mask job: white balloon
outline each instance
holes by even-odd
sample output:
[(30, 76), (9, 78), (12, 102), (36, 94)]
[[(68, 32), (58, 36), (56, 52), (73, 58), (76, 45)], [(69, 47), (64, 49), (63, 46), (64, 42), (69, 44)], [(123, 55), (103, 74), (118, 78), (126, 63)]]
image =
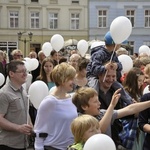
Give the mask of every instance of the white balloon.
[(31, 67), (31, 71), (35, 70), (39, 65), (39, 61), (35, 58), (32, 58), (31, 61), (31, 65), (30, 63)]
[(48, 96), (49, 92), (48, 86), (47, 86), (45, 82), (38, 80), (40, 81), (36, 81), (31, 84), (29, 88), (28, 95), (29, 93), (29, 98), (36, 109), (38, 109), (39, 106), (42, 100), (47, 96)]
[(84, 40), (80, 40), (77, 45), (77, 49), (78, 49), (81, 56), (84, 57), (88, 49), (88, 42)]
[(130, 35), (132, 31), (132, 26), (131, 22), (127, 17), (123, 16), (118, 16), (120, 17), (115, 18), (112, 22), (110, 26), (110, 33), (112, 37), (113, 41), (114, 39), (115, 44), (120, 44), (126, 40), (127, 40), (127, 39)]
[(149, 87), (150, 85), (148, 85), (144, 88), (143, 92), (143, 96), (145, 94), (150, 93)]
[(50, 54), (52, 50), (52, 46), (50, 42), (45, 42), (42, 46), (42, 50), (46, 57), (50, 56)]
[(115, 144), (112, 139), (108, 136), (104, 134), (97, 134), (92, 136), (86, 141), (86, 142), (84, 146), (83, 150), (116, 150), (116, 148)]
[(22, 58), (27, 62), (31, 60), (32, 59), (28, 57), (24, 57), (26, 58)]
[(118, 57), (118, 58), (122, 65), (123, 69), (122, 70), (122, 74), (127, 73), (133, 66), (133, 61), (130, 56), (123, 54), (119, 56)]
[(150, 48), (146, 45), (142, 45), (139, 49), (139, 54), (142, 53), (146, 53), (149, 57), (150, 55)]
[(32, 67), (30, 61), (29, 60), (27, 61), (23, 61), (27, 71), (29, 72), (33, 69), (31, 69)]
[(4, 84), (5, 78), (3, 74), (1, 72), (0, 75), (0, 86), (2, 86)]
[(60, 48), (63, 48), (64, 44), (64, 39), (60, 34), (56, 34), (52, 36), (51, 40), (51, 44), (54, 50), (58, 52), (58, 51), (62, 49)]

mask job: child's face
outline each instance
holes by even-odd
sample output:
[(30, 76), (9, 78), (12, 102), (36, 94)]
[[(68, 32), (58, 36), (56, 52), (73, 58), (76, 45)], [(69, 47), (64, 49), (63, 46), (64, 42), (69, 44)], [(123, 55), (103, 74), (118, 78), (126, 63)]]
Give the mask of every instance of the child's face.
[(84, 143), (85, 142), (92, 136), (96, 134), (97, 134), (101, 133), (100, 128), (95, 127), (97, 126), (93, 126), (91, 127), (84, 133), (83, 138)]
[(85, 110), (85, 114), (88, 114), (94, 116), (99, 115), (100, 104), (101, 104), (99, 100), (97, 95), (93, 96), (95, 97), (90, 98), (88, 103), (89, 105), (90, 106), (85, 106), (83, 109)]

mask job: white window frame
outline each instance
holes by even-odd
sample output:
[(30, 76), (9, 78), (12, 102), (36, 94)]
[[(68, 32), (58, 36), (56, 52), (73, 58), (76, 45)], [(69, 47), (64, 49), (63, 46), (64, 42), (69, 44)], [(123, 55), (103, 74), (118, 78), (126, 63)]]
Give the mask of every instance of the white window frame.
[[(31, 11), (30, 14), (30, 28), (33, 29), (39, 29), (40, 27), (40, 12), (36, 11)], [(33, 21), (33, 26), (32, 23), (32, 19)], [(31, 15), (34, 14), (34, 16)], [(38, 16), (35, 15), (38, 14)]]
[(133, 9), (130, 9), (126, 10), (126, 17), (131, 21), (132, 27), (135, 27), (135, 10)]
[[(79, 30), (80, 26), (80, 13), (78, 12), (71, 12), (70, 17), (70, 29), (73, 30)], [(74, 16), (75, 17), (72, 16), (73, 14)]]
[[(11, 11), (10, 9), (9, 14), (9, 28), (18, 28), (19, 26), (19, 11)], [(11, 22), (14, 22), (12, 24), (11, 26)], [(12, 16), (10, 15), (13, 14)], [(11, 20), (12, 18), (12, 21)]]
[[(49, 12), (49, 29), (58, 29), (58, 13), (54, 12)], [(56, 17), (56, 15), (57, 15), (57, 16)]]
[[(144, 13), (145, 22), (144, 27), (146, 28), (150, 28), (150, 10), (145, 10)], [(148, 14), (146, 14), (146, 11), (148, 11)]]
[[(98, 26), (97, 24), (98, 28), (106, 28), (107, 26), (107, 22), (108, 10), (100, 9), (98, 10)], [(101, 15), (99, 15), (100, 11), (101, 13)], [(101, 25), (100, 23), (101, 20)], [(105, 11), (105, 15), (104, 13)]]
[(135, 42), (133, 41), (128, 41), (128, 46), (129, 44), (131, 48), (132, 46), (133, 50), (128, 50), (128, 52), (131, 56), (134, 52), (134, 48)]

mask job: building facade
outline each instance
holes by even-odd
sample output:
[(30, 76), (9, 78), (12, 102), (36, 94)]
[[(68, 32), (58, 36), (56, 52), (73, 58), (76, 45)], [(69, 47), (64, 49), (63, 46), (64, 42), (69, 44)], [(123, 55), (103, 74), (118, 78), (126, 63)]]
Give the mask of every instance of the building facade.
[[(49, 41), (54, 34), (59, 34), (63, 36), (64, 40), (71, 39), (76, 39), (78, 40), (83, 39), (88, 40), (88, 0), (4, 0), (0, 0), (0, 49), (7, 51), (10, 54), (13, 49), (17, 48), (21, 49), (24, 53), (24, 57), (27, 56), (30, 51), (33, 50), (37, 52), (41, 49), (42, 44)], [(20, 35), (20, 40), (18, 39), (18, 35)], [(33, 37), (29, 38), (29, 35)]]
[(146, 45), (150, 47), (150, 1), (148, 0), (89, 0), (89, 40), (97, 39), (102, 40), (106, 32), (109, 31), (110, 27), (111, 24), (114, 19), (119, 16), (125, 16), (129, 18), (132, 24), (132, 32), (129, 38), (128, 39), (129, 46), (133, 47), (129, 50), (129, 54), (138, 53), (139, 46)]
[[(112, 0), (48, 0), (0, 0), (0, 49), (7, 51), (10, 54), (13, 49), (19, 48), (24, 52), (24, 56), (27, 56), (30, 51), (33, 50), (37, 52), (41, 49), (43, 43), (50, 41), (51, 37), (55, 34), (61, 34), (64, 38), (64, 40), (73, 39), (79, 40), (84, 39), (90, 41), (96, 39), (103, 40), (105, 33), (109, 30), (111, 22), (118, 16), (127, 16), (131, 21), (133, 27), (132, 32), (128, 40), (130, 47), (132, 47), (130, 54), (137, 52), (140, 46), (145, 45), (150, 46), (150, 0)], [(29, 36), (32, 32), (32, 37), (31, 42)], [(18, 40), (18, 33), (20, 33), (20, 40)]]

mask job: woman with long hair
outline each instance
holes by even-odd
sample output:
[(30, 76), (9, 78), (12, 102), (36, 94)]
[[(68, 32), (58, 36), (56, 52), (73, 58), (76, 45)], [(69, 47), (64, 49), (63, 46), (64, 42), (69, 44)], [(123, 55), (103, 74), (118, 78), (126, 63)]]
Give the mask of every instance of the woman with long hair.
[[(124, 81), (123, 82), (124, 89), (126, 90), (133, 99), (133, 103), (140, 102), (140, 100), (143, 94), (143, 88), (144, 78), (144, 74), (141, 69), (137, 67), (133, 67), (127, 74)], [(136, 129), (137, 127), (136, 132), (136, 136), (134, 140), (134, 144), (133, 145), (132, 150), (141, 150), (142, 148), (143, 143), (144, 139), (144, 132), (143, 132), (140, 130), (139, 129), (138, 124), (135, 125)], [(138, 122), (138, 114), (137, 114), (134, 116), (134, 120), (136, 120), (136, 124)]]
[(54, 67), (54, 63), (52, 59), (48, 57), (46, 58), (42, 61), (41, 69), (40, 70), (40, 74), (37, 78), (37, 80), (41, 80), (46, 83), (49, 89), (50, 90), (54, 85), (55, 87), (55, 83), (51, 81), (50, 76), (51, 73)]

